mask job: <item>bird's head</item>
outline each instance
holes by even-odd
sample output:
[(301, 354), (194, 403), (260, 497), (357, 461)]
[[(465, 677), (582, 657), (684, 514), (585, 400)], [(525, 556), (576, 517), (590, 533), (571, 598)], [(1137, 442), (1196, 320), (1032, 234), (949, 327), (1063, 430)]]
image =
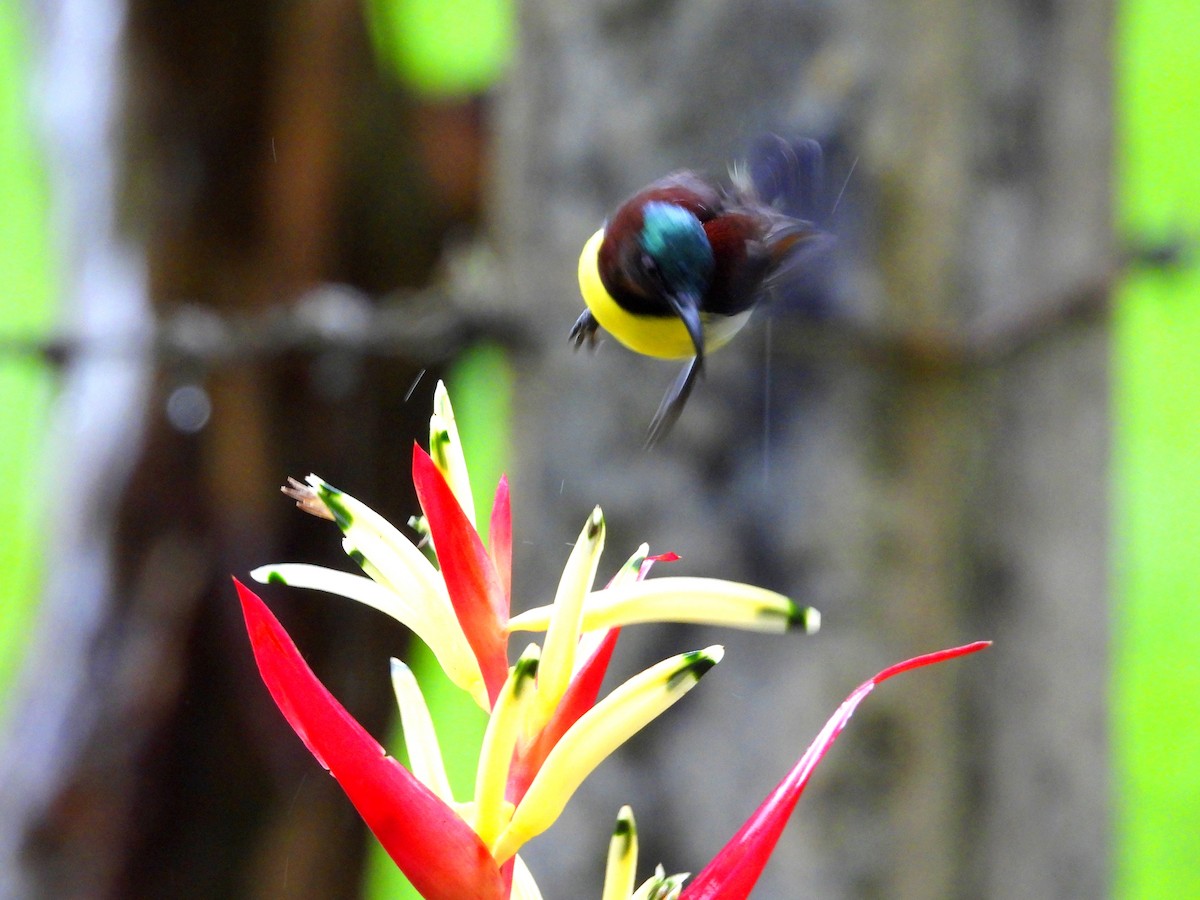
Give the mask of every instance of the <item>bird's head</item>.
[(689, 211), (675, 204), (651, 200), (643, 206), (642, 227), (637, 236), (637, 257), (634, 261), (634, 275), (651, 294), (672, 295), (694, 295), (698, 302), (710, 283), (715, 263), (712, 246), (700, 221)]
[(711, 282), (715, 265), (713, 249), (700, 221), (691, 211), (671, 202), (651, 200), (640, 206), (640, 216), (614, 216), (601, 251), (600, 268), (602, 277), (620, 288), (620, 293), (637, 313), (652, 316), (679, 316), (688, 332), (698, 356), (703, 357), (703, 330), (700, 315), (703, 298)]

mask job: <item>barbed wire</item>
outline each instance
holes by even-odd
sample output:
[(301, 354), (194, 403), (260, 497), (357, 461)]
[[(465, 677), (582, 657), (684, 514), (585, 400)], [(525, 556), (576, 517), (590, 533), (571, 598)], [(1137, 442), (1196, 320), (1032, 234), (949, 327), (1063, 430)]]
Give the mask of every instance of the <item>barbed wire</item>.
[[(59, 367), (81, 357), (132, 358), (201, 371), (298, 354), (328, 354), (404, 358), (424, 366), (449, 361), (469, 346), (485, 340), (518, 350), (531, 348), (537, 328), (509, 307), (475, 299), (467, 305), (448, 283), (375, 300), (346, 285), (324, 284), (290, 302), (251, 312), (223, 312), (199, 303), (178, 303), (165, 307), (141, 327), (98, 334), (57, 333), (46, 336), (0, 336), (0, 357), (36, 357)], [(822, 318), (789, 317), (788, 327), (774, 330), (774, 352), (786, 358), (828, 360), (927, 374), (952, 374), (996, 367), (1067, 328), (1108, 315), (1112, 292), (1119, 278), (1131, 268), (1174, 269), (1186, 263), (1190, 255), (1156, 246), (1130, 254), (1097, 275), (1043, 300), (1021, 305), (1019, 315), (971, 330), (893, 330), (873, 322), (832, 315)]]
[(513, 315), (460, 308), (446, 289), (435, 288), (393, 296), (377, 303), (351, 287), (330, 284), (318, 287), (292, 303), (283, 303), (253, 312), (223, 312), (199, 303), (178, 303), (166, 307), (141, 326), (92, 334), (62, 332), (45, 336), (0, 336), (0, 356), (28, 356), (61, 366), (81, 357), (137, 358), (164, 364), (210, 369), (287, 355), (338, 352), (363, 356), (404, 357), (430, 364), (451, 358), (466, 347), (484, 338), (517, 348), (527, 342), (527, 335)]

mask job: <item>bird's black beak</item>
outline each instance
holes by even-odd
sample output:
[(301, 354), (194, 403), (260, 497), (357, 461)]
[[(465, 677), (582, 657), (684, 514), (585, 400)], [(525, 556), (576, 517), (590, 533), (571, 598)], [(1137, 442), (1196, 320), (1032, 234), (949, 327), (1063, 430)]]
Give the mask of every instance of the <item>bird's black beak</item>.
[(704, 363), (704, 336), (699, 307), (701, 298), (697, 295), (690, 293), (673, 293), (668, 295), (667, 299), (673, 311), (678, 315), (685, 327), (696, 350), (696, 359), (701, 367)]

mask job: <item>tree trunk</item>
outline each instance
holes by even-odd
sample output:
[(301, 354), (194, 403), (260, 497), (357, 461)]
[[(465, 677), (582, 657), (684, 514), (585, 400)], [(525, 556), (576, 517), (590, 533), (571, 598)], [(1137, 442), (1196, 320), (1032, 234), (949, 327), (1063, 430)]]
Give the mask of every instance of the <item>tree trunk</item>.
[[(1106, 655), (1107, 278), (1111, 277), (1108, 6), (1079, 1), (1056, 4), (717, 3), (572, 5), (536, 0), (523, 5), (521, 54), (504, 98), (491, 225), (505, 265), (502, 299), (537, 332), (539, 351), (518, 361), (514, 495), (518, 520), (517, 603), (545, 603), (572, 536), (596, 501), (606, 509), (613, 566), (641, 540), (683, 555), (672, 571), (744, 579), (778, 589), (824, 610), (825, 630), (815, 638), (699, 634), (686, 628), (628, 628), (623, 639), (627, 667), (721, 639), (731, 652), (705, 685), (588, 782), (553, 835), (527, 853), (547, 896), (567, 896), (597, 881), (607, 834), (620, 803), (634, 800), (646, 866), (696, 872), (775, 783), (848, 690), (892, 660), (979, 637), (998, 641), (988, 654), (891, 684), (868, 702), (813, 783), (760, 886), (762, 897), (1102, 896), (1107, 882)], [(580, 306), (573, 268), (581, 244), (619, 200), (649, 180), (681, 166), (718, 171), (764, 130), (815, 135), (831, 148), (829, 195), (841, 197), (827, 321), (778, 314), (716, 354), (672, 436), (651, 454), (638, 448), (673, 369), (606, 342), (594, 356), (570, 353), (565, 335)]]

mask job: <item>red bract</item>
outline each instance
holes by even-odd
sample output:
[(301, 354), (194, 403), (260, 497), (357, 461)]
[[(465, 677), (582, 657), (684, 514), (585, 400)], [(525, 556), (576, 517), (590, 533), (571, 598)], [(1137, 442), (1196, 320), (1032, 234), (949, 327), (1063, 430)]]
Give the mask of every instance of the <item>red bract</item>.
[(235, 579), (256, 661), (265, 684), (290, 725), (321, 764), (334, 776), (377, 839), (421, 895), (429, 900), (501, 900), (509, 896), (503, 875), (479, 837), (454, 811), (421, 784), (386, 752), (325, 688), (302, 659), (290, 637), (260, 599)]
[[(509, 612), (506, 588), (476, 530), (466, 516), (442, 474), (428, 454), (414, 444), (413, 479), (420, 504), (425, 514), (444, 581), (459, 623), (479, 663), (490, 701), (494, 705), (508, 674), (506, 626)], [(501, 512), (501, 532), (505, 515)]]
[(889, 667), (855, 689), (834, 714), (794, 767), (711, 862), (682, 892), (679, 900), (742, 900), (747, 897), (757, 881), (814, 769), (842, 731), (860, 702), (880, 683), (900, 673), (978, 651), (990, 645), (989, 641), (982, 641), (913, 658)]

